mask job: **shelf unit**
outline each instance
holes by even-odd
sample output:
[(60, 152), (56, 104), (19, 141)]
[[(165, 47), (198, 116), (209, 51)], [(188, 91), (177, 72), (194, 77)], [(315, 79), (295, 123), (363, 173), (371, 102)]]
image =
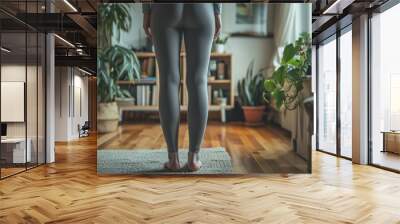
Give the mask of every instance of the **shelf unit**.
[[(232, 109), (234, 105), (233, 83), (232, 78), (232, 55), (228, 54), (212, 53), (210, 60), (213, 60), (224, 63), (224, 72), (225, 74), (224, 79), (209, 79), (208, 84), (209, 88), (214, 89), (224, 89), (226, 94), (227, 102), (225, 109)], [(156, 91), (157, 97), (158, 99), (159, 87), (159, 71), (155, 57), (155, 52), (136, 52), (137, 57), (140, 61), (150, 59), (150, 58), (154, 59), (155, 65), (155, 80), (150, 80), (118, 81), (118, 83), (121, 87), (145, 85), (153, 86), (153, 91)], [(181, 84), (180, 89), (181, 111), (187, 111), (188, 99), (187, 87), (186, 84), (187, 70), (186, 59), (185, 61), (186, 53), (181, 51), (180, 56), (180, 66)], [(119, 105), (121, 116), (124, 111), (138, 111), (147, 112), (158, 111), (158, 104), (150, 105), (138, 105), (131, 103), (125, 102)], [(220, 111), (222, 106), (214, 104), (209, 104), (209, 111)]]

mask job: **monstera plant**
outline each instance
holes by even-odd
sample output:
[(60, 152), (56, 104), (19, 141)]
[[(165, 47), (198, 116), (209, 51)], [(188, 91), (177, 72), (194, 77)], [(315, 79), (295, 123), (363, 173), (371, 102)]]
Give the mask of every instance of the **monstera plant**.
[(131, 25), (132, 19), (129, 10), (129, 4), (102, 4), (99, 6), (98, 27), (99, 31), (98, 40), (97, 72), (98, 100), (98, 131), (101, 133), (115, 131), (118, 127), (119, 117), (118, 106), (116, 102), (117, 98), (131, 97), (129, 92), (120, 88), (118, 84), (118, 80), (132, 80), (140, 78), (140, 64), (138, 59), (133, 51), (124, 47), (119, 45), (121, 31), (128, 31)]
[(296, 109), (299, 104), (303, 100), (300, 94), (304, 87), (303, 83), (309, 76), (311, 72), (311, 41), (309, 33), (302, 33), (296, 41), (285, 46), (279, 67), (273, 72), (271, 77), (265, 81), (264, 85), (266, 90), (271, 96), (274, 101), (277, 108), (279, 109), (284, 108), (290, 110)]
[(254, 73), (253, 74), (254, 60), (249, 64), (245, 77), (243, 79), (239, 80), (237, 85), (239, 98), (239, 102), (241, 105), (244, 113), (246, 124), (250, 125), (254, 125), (261, 124), (263, 113), (265, 109), (265, 100), (266, 94), (263, 87), (265, 79), (264, 78), (264, 69), (261, 69)]

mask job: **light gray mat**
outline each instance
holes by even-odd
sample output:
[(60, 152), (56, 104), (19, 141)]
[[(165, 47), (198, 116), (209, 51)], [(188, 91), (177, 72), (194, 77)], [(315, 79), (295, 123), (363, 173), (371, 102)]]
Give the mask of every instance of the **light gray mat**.
[[(232, 173), (232, 169), (231, 158), (224, 148), (220, 147), (214, 148), (203, 148), (200, 152), (200, 159), (203, 164), (202, 168), (196, 172), (187, 172), (187, 170), (183, 168), (177, 172), (172, 172), (163, 168), (163, 164), (167, 161), (167, 149), (109, 149), (102, 149), (97, 151), (97, 172), (100, 174), (225, 174)], [(179, 154), (180, 162), (182, 167), (186, 163), (188, 150), (180, 149)]]

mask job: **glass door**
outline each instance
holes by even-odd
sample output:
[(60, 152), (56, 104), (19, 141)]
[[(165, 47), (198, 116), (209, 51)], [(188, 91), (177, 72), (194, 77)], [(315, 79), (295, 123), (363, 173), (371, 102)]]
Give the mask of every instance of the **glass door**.
[[(0, 94), (0, 112), (1, 133), (0, 156), (0, 179), (10, 176), (45, 163), (45, 65), (46, 55), (45, 48), (46, 40), (44, 34), (32, 27), (6, 14), (0, 12)], [(42, 7), (45, 1), (38, 1), (30, 2), (24, 1), (16, 2), (10, 1), (0, 3), (0, 7), (5, 6), (13, 6), (18, 7), (21, 12), (34, 13), (43, 13), (45, 9)], [(14, 24), (9, 22), (14, 20)]]
[(1, 35), (1, 88), (1, 107), (0, 105), (1, 115), (2, 132), (1, 143), (1, 174), (3, 178), (26, 170), (26, 166), (31, 160), (31, 156), (30, 145), (27, 141), (26, 96), (27, 66), (26, 67), (27, 55), (27, 50), (26, 45), (27, 37), (25, 32), (3, 32)]

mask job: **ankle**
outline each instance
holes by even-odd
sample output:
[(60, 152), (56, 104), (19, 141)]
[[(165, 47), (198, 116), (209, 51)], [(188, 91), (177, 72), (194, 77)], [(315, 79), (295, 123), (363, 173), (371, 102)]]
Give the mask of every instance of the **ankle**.
[(197, 152), (189, 151), (188, 156), (188, 162), (195, 162), (199, 161), (199, 153)]
[(176, 152), (168, 152), (168, 159), (170, 163), (179, 163), (179, 154)]

